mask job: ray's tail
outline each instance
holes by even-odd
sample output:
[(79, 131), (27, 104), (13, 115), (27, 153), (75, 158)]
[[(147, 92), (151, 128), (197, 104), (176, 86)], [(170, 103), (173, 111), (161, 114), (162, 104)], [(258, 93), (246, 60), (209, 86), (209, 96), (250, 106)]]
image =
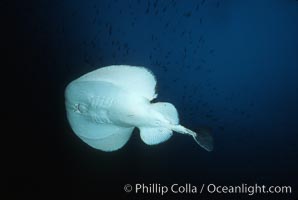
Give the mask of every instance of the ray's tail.
[[(193, 137), (197, 144), (198, 144), (203, 148), (208, 151), (212, 151), (213, 149), (213, 139), (210, 133), (211, 133), (210, 129), (206, 128), (200, 128), (195, 132), (179, 124), (179, 120), (178, 113), (174, 105), (164, 102), (159, 102), (157, 103), (151, 104), (152, 108), (156, 111), (162, 114), (162, 115), (171, 123), (166, 125), (166, 129), (161, 128), (157, 130), (161, 133), (159, 133), (155, 136), (153, 136), (154, 134), (153, 133), (147, 134), (150, 138), (154, 138), (154, 142), (158, 137), (158, 141), (164, 141), (168, 139), (171, 135), (173, 131), (184, 134), (190, 135)], [(144, 133), (142, 139), (144, 140), (145, 138), (145, 143), (150, 144), (152, 143), (152, 141), (146, 142), (145, 131), (144, 129)], [(168, 130), (172, 130), (169, 133)]]
[(209, 152), (213, 150), (213, 138), (211, 134), (211, 130), (208, 128), (200, 128), (195, 132), (189, 129), (188, 129), (181, 125), (176, 125), (172, 127), (172, 130), (183, 134), (187, 134), (192, 136), (196, 142), (196, 143)]

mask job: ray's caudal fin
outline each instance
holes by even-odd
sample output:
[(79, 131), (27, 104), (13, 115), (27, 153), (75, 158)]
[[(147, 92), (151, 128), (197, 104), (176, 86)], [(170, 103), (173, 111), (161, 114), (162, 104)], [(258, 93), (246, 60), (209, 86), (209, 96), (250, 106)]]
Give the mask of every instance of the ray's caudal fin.
[(183, 134), (187, 134), (192, 136), (196, 142), (196, 143), (209, 152), (213, 150), (213, 137), (212, 137), (210, 128), (199, 128), (198, 131), (195, 132), (189, 129), (188, 129), (181, 125), (176, 125), (172, 127), (172, 130)]

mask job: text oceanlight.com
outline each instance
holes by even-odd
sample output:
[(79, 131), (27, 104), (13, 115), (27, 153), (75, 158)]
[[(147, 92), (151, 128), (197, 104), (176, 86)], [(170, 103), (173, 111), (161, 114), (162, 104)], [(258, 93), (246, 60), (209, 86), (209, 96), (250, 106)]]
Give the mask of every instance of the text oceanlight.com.
[(249, 185), (244, 183), (237, 185), (217, 185), (212, 183), (208, 184), (195, 185), (190, 183), (183, 184), (179, 184), (165, 185), (157, 183), (148, 184), (140, 183), (133, 184), (135, 185), (127, 184), (124, 187), (124, 191), (128, 193), (143, 194), (158, 194), (163, 195), (168, 193), (177, 194), (200, 194), (204, 193), (217, 194), (245, 194), (249, 195), (262, 194), (292, 194), (292, 186), (277, 186), (279, 185), (271, 186), (261, 185), (257, 184)]

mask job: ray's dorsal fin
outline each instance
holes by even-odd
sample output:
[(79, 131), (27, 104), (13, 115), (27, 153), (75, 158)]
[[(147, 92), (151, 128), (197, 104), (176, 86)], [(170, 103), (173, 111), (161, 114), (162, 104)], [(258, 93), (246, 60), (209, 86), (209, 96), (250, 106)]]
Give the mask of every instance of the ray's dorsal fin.
[(157, 97), (155, 90), (156, 84), (156, 80), (152, 72), (147, 69), (143, 67), (136, 66), (120, 65), (113, 65), (101, 68), (100, 68), (84, 75), (76, 81), (105, 81), (110, 82), (116, 85), (120, 86), (128, 91), (133, 92), (150, 100), (151, 100)]

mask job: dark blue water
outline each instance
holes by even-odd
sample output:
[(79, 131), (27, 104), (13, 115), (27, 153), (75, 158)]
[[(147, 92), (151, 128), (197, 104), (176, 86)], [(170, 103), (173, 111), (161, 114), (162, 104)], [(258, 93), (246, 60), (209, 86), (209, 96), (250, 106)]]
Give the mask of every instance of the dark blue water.
[[(292, 187), (292, 194), (257, 194), (253, 196), (229, 194), (185, 194), (186, 198), (207, 199), (293, 199), (297, 198), (298, 132), (298, 2), (294, 0), (263, 0), (257, 1), (217, 0), (183, 1), (176, 0), (166, 1), (119, 0), (81, 1), (63, 0), (65, 1), (20, 2), (12, 9), (5, 2), (2, 7), (10, 16), (6, 19), (13, 21), (7, 23), (12, 37), (7, 42), (13, 53), (10, 62), (20, 83), (16, 87), (20, 91), (16, 94), (11, 89), (8, 94), (18, 96), (10, 101), (18, 105), (8, 112), (14, 121), (12, 135), (17, 137), (8, 157), (10, 165), (8, 172), (14, 192), (23, 195), (48, 195), (59, 196), (60, 192), (70, 197), (84, 194), (93, 195), (100, 199), (103, 193), (110, 192), (110, 197), (119, 196), (134, 199), (142, 196), (133, 193), (127, 194), (123, 191), (124, 184), (142, 183), (147, 184), (157, 183), (168, 186), (174, 183), (199, 185), (213, 183), (219, 185), (240, 185), (244, 183), (250, 185), (288, 185)], [(69, 82), (82, 75), (99, 67), (114, 64), (122, 64), (144, 66), (150, 69), (156, 76), (158, 84), (158, 101), (172, 102), (179, 112), (181, 124), (193, 130), (202, 126), (211, 126), (214, 139), (214, 151), (209, 153), (202, 149), (189, 137), (176, 134), (168, 141), (156, 146), (147, 146), (141, 140), (137, 131), (123, 148), (115, 152), (107, 153), (92, 149), (79, 140), (71, 130), (66, 119), (64, 103), (64, 89)], [(178, 195), (168, 194), (168, 197), (184, 198), (182, 194)], [(21, 109), (24, 113), (21, 120), (17, 114)], [(160, 194), (151, 194), (151, 198), (161, 197)], [(21, 105), (17, 99), (23, 98)]]

